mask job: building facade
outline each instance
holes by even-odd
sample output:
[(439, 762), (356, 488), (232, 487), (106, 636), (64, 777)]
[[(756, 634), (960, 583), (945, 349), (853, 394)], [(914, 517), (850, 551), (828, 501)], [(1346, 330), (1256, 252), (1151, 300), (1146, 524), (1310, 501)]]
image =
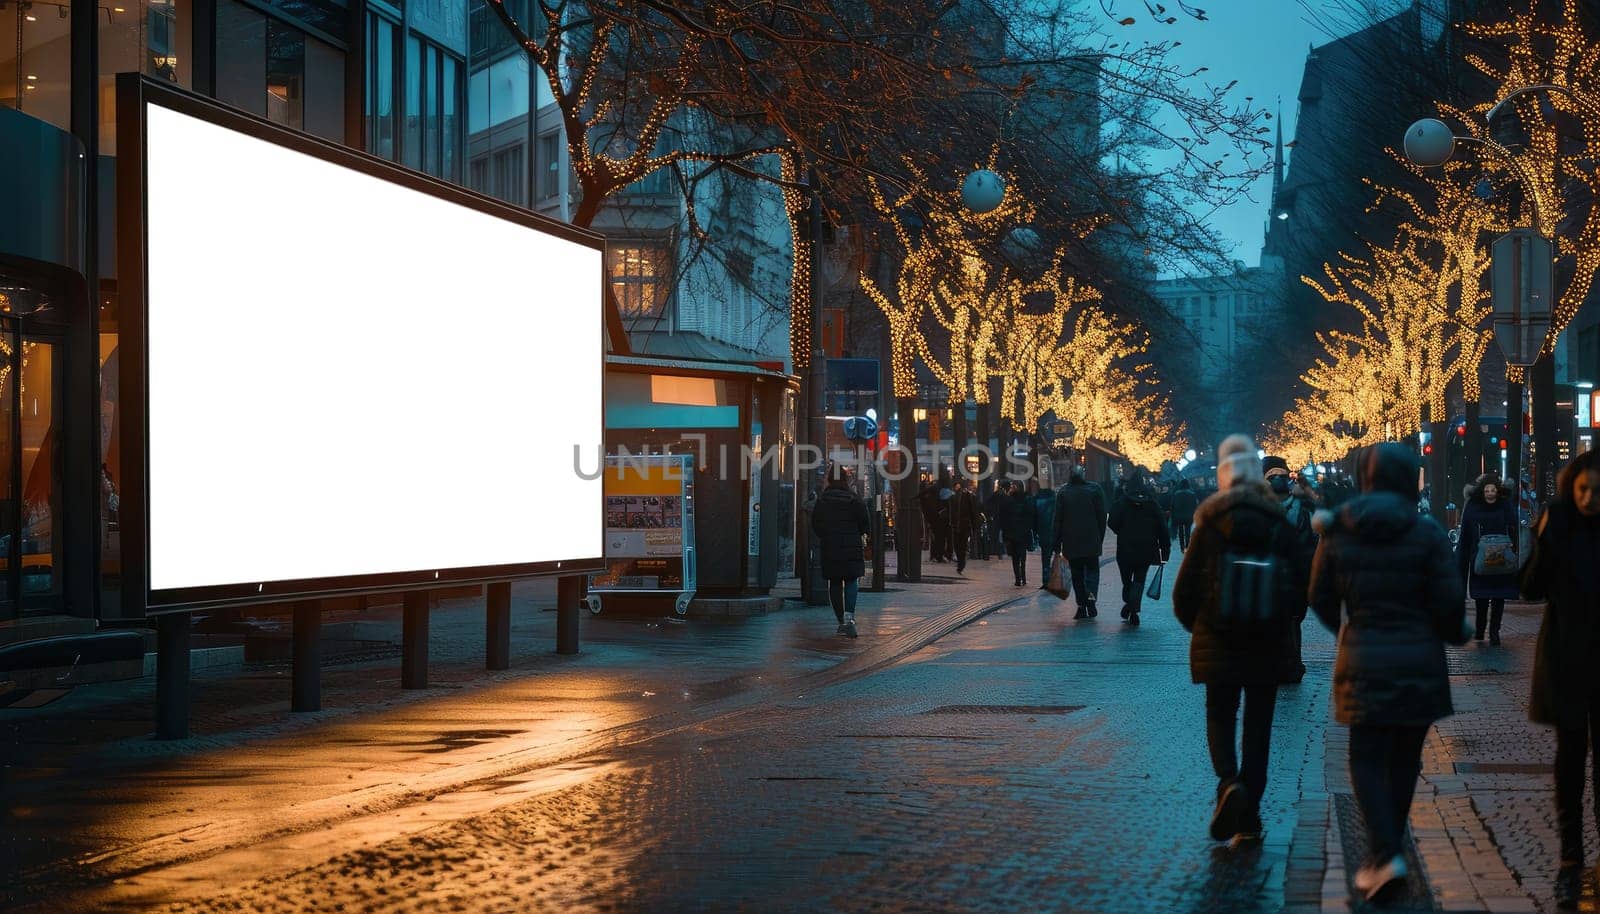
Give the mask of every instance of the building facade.
[[(514, 204), (565, 220), (575, 201), (564, 129), (544, 75), (515, 44), (484, 0), (55, 0), (9, 0), (0, 4), (0, 206), (9, 218), (0, 243), (0, 622), (26, 615), (67, 615), (114, 621), (120, 618), (118, 307), (114, 222), (115, 76), (133, 71)], [(669, 175), (661, 172), (621, 193), (593, 226), (609, 236), (607, 267), (612, 295), (636, 323), (705, 330), (755, 350), (787, 337), (761, 321), (724, 314), (729, 298), (695, 292), (693, 309), (671, 311), (678, 284), (695, 259), (684, 238), (684, 208)], [(720, 227), (782, 226), (771, 254), (784, 260), (780, 271), (761, 254), (718, 267), (758, 285), (787, 287), (787, 227), (782, 218), (751, 213), (764, 204), (759, 193), (716, 198), (707, 183), (700, 205)], [(294, 262), (293, 237), (261, 253), (263, 269)], [(520, 21), (531, 21), (527, 0), (506, 5)]]

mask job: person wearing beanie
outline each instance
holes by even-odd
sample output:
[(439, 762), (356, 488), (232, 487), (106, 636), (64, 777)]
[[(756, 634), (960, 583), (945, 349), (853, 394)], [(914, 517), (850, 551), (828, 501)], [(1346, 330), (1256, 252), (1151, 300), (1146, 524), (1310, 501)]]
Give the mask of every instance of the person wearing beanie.
[(1428, 729), (1434, 722), (1453, 713), (1445, 644), (1465, 644), (1473, 632), (1466, 624), (1464, 584), (1445, 532), (1432, 517), (1417, 512), (1419, 465), (1414, 448), (1388, 442), (1365, 450), (1360, 459), (1360, 495), (1333, 511), (1320, 511), (1315, 523), (1324, 531), (1312, 571), (1309, 591), (1312, 610), (1339, 639), (1333, 679), (1336, 721), (1349, 727), (1349, 763), (1351, 783), (1367, 829), (1371, 855), (1354, 876), (1355, 889), (1372, 902), (1408, 877), (1402, 842)]
[[(1300, 678), (1296, 633), (1306, 612), (1304, 597), (1311, 565), (1279, 503), (1262, 479), (1257, 447), (1247, 436), (1231, 436), (1218, 451), (1219, 492), (1206, 499), (1195, 513), (1195, 527), (1172, 591), (1175, 616), (1191, 635), (1190, 660), (1192, 681), (1205, 687), (1206, 735), (1218, 787), (1209, 831), (1215, 840), (1248, 841), (1260, 839), (1259, 805), (1264, 794), (1277, 689)], [(1243, 704), (1242, 766), (1238, 749), (1238, 714)]]
[(1077, 609), (1074, 619), (1082, 620), (1096, 617), (1100, 559), (1107, 525), (1107, 514), (1104, 492), (1100, 486), (1088, 481), (1081, 466), (1073, 466), (1067, 484), (1057, 492), (1054, 522), (1054, 543), (1064, 560), (1068, 562)]
[(1115, 501), (1111, 509), (1108, 527), (1117, 534), (1116, 560), (1121, 578), (1123, 594), (1122, 620), (1130, 626), (1140, 625), (1140, 614), (1149, 568), (1158, 562), (1164, 564), (1170, 557), (1171, 537), (1164, 514), (1157, 504), (1147, 477), (1142, 471), (1136, 471), (1124, 484), (1122, 497)]

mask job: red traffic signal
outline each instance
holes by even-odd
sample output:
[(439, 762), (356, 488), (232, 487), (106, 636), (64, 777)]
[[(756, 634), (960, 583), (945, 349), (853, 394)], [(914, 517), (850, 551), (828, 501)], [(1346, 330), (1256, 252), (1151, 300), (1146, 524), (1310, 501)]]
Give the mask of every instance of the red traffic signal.
[(1500, 439), (1499, 445), (1502, 450), (1507, 450), (1507, 441), (1504, 439)]
[(1431, 455), (1433, 452), (1433, 447), (1432, 443), (1424, 444), (1423, 451), (1423, 455)]

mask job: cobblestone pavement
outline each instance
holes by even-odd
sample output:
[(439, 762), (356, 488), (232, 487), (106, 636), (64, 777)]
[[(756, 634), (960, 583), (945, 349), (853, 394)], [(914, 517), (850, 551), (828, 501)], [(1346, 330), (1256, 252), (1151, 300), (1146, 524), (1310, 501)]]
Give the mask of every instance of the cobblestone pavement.
[[(933, 565), (930, 583), (863, 598), (861, 640), (836, 639), (827, 609), (800, 610), (729, 626), (589, 625), (590, 649), (579, 658), (536, 658), (510, 673), (487, 676), (443, 663), (442, 687), (371, 709), (248, 721), (218, 743), (144, 761), (118, 783), (83, 795), (85, 813), (72, 821), (60, 796), (29, 809), (10, 802), (9, 826), (37, 818), (82, 826), (50, 862), (11, 874), (20, 911), (312, 912), (685, 911), (1350, 911), (1348, 880), (1362, 851), (1359, 818), (1349, 798), (1344, 730), (1328, 722), (1333, 638), (1307, 623), (1307, 681), (1280, 693), (1262, 846), (1228, 851), (1204, 835), (1214, 784), (1204, 743), (1202, 693), (1187, 680), (1187, 641), (1164, 599), (1146, 608), (1140, 628), (1121, 625), (1108, 573), (1098, 621), (1073, 622), (1070, 607), (1034, 590), (1011, 589), (1003, 561), (971, 564), (967, 582), (950, 585)], [(1549, 734), (1524, 722), (1526, 674), (1537, 617), (1532, 607), (1513, 607), (1503, 649), (1474, 646), (1450, 653), (1458, 713), (1430, 735), (1412, 826), (1418, 875), (1400, 910), (1546, 911), (1554, 849)], [(128, 739), (102, 744), (91, 757), (126, 761)], [(7, 798), (47, 799), (7, 777)], [(329, 677), (373, 679), (371, 664)], [(54, 784), (51, 771), (30, 770), (26, 776)]]

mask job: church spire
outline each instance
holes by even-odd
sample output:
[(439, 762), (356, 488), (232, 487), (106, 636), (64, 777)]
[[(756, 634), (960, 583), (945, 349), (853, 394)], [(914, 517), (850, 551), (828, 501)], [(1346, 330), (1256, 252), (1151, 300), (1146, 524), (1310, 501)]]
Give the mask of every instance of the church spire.
[(1281, 95), (1278, 100), (1277, 113), (1277, 124), (1276, 143), (1274, 159), (1274, 174), (1271, 201), (1271, 206), (1275, 212), (1279, 195), (1284, 179), (1284, 148)]

